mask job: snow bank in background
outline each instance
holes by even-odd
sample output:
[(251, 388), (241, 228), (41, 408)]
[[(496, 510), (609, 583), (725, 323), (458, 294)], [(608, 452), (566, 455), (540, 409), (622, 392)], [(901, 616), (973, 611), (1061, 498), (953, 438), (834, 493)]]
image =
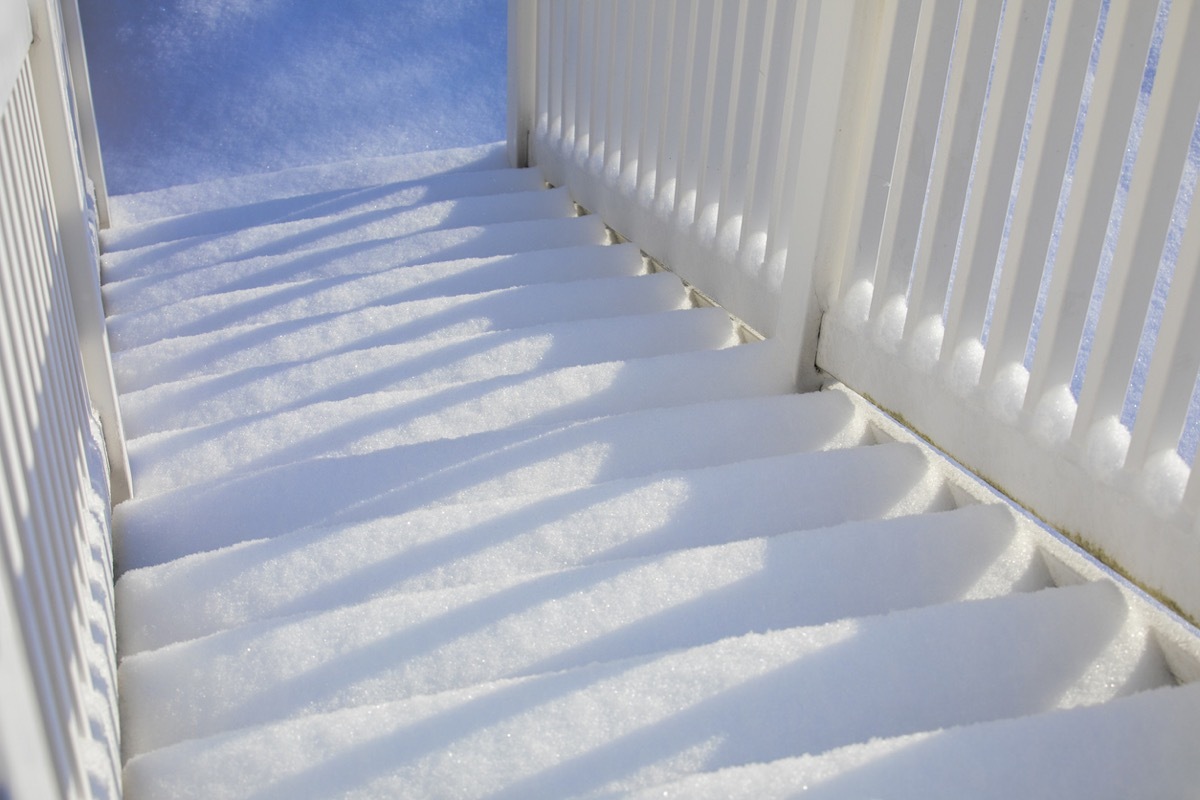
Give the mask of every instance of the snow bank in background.
[(492, 0), (345, 0), (335, 3), (289, 3), (279, 0), (80, 1), (110, 193), (120, 194), (303, 165), (493, 142), (503, 138), (506, 102), (506, 4)]

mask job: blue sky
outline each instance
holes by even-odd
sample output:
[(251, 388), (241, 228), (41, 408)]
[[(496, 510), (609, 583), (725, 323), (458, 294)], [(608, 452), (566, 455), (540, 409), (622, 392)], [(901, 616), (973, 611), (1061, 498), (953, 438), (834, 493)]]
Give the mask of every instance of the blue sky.
[(80, 0), (110, 192), (122, 194), (234, 175), (318, 163), (498, 141), (504, 137), (506, 4), (495, 0), (341, 0), (337, 3), (296, 0)]

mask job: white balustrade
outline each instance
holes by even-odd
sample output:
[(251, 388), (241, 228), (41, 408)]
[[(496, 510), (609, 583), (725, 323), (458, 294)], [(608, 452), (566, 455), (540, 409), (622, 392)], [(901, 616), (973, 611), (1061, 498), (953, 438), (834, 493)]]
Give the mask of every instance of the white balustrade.
[(874, 400), (1046, 520), (1193, 617), (1200, 617), (1200, 487), (1181, 444), (1200, 367), (1200, 211), (1190, 201), (1197, 168), (1196, 120), (1200, 102), (1200, 9), (1194, 0), (1158, 4), (1121, 0), (1008, 0), (1007, 4), (928, 0), (917, 3), (859, 2), (512, 0), (525, 29), (512, 34), (538, 47), (512, 115), (525, 118), (529, 160), (609, 225), (764, 334), (780, 340), (802, 386), (827, 373)]
[[(72, 97), (59, 4), (34, 2), (33, 8), (24, 0), (0, 0), (0, 235), (0, 660), (0, 797), (117, 797), (120, 791), (109, 505), (117, 490), (128, 493), (128, 475), (120, 426), (108, 437), (119, 445), (107, 450), (93, 406), (116, 413), (99, 292), (94, 220), (89, 217), (78, 121)], [(111, 494), (108, 466), (117, 458)]]

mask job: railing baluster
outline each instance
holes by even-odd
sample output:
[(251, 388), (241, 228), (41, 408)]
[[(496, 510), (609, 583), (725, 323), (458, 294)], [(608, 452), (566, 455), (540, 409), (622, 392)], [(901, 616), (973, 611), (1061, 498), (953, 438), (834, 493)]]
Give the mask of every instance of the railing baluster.
[(593, 29), (591, 61), (591, 99), (588, 124), (588, 143), (582, 165), (592, 174), (603, 176), (603, 166), (610, 149), (614, 149), (619, 145), (608, 138), (609, 128), (608, 110), (611, 103), (611, 95), (616, 89), (616, 83), (613, 79), (613, 67), (615, 43), (613, 36), (613, 16), (616, 6), (613, 2), (598, 3), (593, 6)]
[(1136, 472), (1141, 470), (1149, 457), (1176, 450), (1187, 417), (1192, 391), (1200, 365), (1200, 203), (1193, 197), (1170, 288), (1159, 329), (1125, 463), (1126, 470)]
[(977, 165), (962, 236), (964, 243), (953, 280), (943, 348), (943, 360), (965, 342), (983, 337), (985, 316), (998, 259), (1024, 125), (1026, 119), (1041, 42), (1046, 23), (1048, 0), (1015, 0), (1006, 4), (995, 61), (995, 68), (979, 144)]
[(899, 140), (890, 180), (891, 187), (884, 216), (870, 312), (870, 317), (875, 318), (888, 300), (898, 295), (904, 297), (909, 282), (925, 201), (925, 194), (937, 131), (958, 12), (958, 3), (951, 0), (934, 0), (923, 5), (918, 25), (913, 63), (906, 89)]
[[(1001, 12), (1001, 4), (966, 2), (961, 7), (953, 56), (946, 91), (946, 107), (953, 110), (953, 118), (946, 120), (938, 134), (938, 144), (931, 173), (930, 190), (921, 237), (916, 255), (904, 334), (905, 342), (912, 342), (922, 324), (933, 324), (940, 329), (961, 226), (988, 80)], [(921, 354), (926, 358), (937, 358), (938, 352)]]
[(739, 54), (739, 85), (736, 91), (737, 105), (732, 117), (723, 160), (716, 226), (718, 240), (727, 252), (739, 253), (745, 234), (745, 213), (749, 194), (754, 191), (755, 166), (758, 162), (761, 142), (767, 79), (770, 67), (772, 37), (768, 36), (767, 19), (775, 10), (775, 0), (762, 0), (746, 5)]
[(1025, 410), (1032, 412), (1051, 387), (1069, 387), (1105, 238), (1099, 233), (1107, 228), (1129, 131), (1154, 26), (1155, 6), (1149, 3), (1120, 2), (1113, 5), (1107, 18), (1067, 205), (1026, 391)]
[[(743, 230), (743, 245), (748, 235), (765, 240), (772, 208), (771, 199), (773, 193), (761, 187), (771, 187), (784, 144), (783, 139), (784, 118), (787, 104), (779, 99), (787, 95), (787, 84), (791, 71), (789, 67), (794, 47), (798, 46), (799, 38), (795, 35), (797, 20), (801, 15), (795, 2), (777, 2), (772, 7), (766, 28), (770, 32), (769, 59), (765, 66), (767, 79), (762, 85), (763, 101), (757, 114), (761, 117), (759, 133), (756, 137), (756, 154), (748, 165), (754, 174), (749, 178), (745, 191)], [(759, 259), (766, 260), (765, 246)]]
[(549, 62), (547, 66), (548, 78), (547, 84), (548, 100), (549, 139), (552, 147), (561, 152), (561, 144), (565, 135), (567, 94), (565, 70), (567, 61), (565, 52), (567, 0), (557, 0), (548, 3), (549, 11), (548, 29), (553, 32), (549, 35)]
[[(641, 132), (647, 124), (647, 99), (649, 95), (653, 68), (650, 64), (655, 53), (653, 45), (655, 30), (654, 25), (659, 15), (658, 4), (655, 0), (643, 1), (641, 7), (650, 11), (643, 16), (638, 13), (634, 0), (625, 0), (620, 8), (620, 33), (617, 37), (618, 47), (624, 49), (623, 57), (625, 95), (624, 109), (620, 110), (620, 157), (608, 167), (614, 174), (614, 182), (627, 200), (635, 193), (637, 184), (637, 162), (641, 155)], [(628, 48), (624, 48), (624, 42), (629, 42)]]
[(845, 266), (836, 280), (835, 295), (839, 297), (852, 286), (873, 281), (887, 205), (899, 129), (902, 122), (906, 86), (915, 51), (918, 22), (931, 0), (925, 0), (920, 13), (905, 13), (899, 3), (884, 4), (878, 9), (884, 55), (876, 79), (871, 82), (863, 109), (863, 127), (874, 140), (867, 146), (869, 153), (868, 167), (863, 170), (850, 205), (846, 239)]
[(52, 559), (50, 541), (34, 532), (51, 532), (54, 524), (52, 504), (45, 496), (39, 465), (40, 443), (34, 435), (43, 424), (36, 399), (36, 383), (29, 357), (38, 357), (26, 271), (42, 263), (31, 247), (37, 236), (26, 211), (35, 200), (20, 180), (20, 167), (25, 155), (20, 148), (19, 122), (11, 126), (6, 114), (2, 155), (7, 165), (15, 166), (6, 176), (9, 195), (15, 197), (14, 241), (18, 244), (15, 261), (19, 268), (0, 276), (0, 292), (10, 313), (6, 315), (15, 364), (5, 366), (11, 370), (4, 383), (12, 389), (11, 401), (22, 424), (17, 470), (26, 487), (14, 500), (27, 503), (24, 516), (28, 521), (21, 533), (24, 556), (30, 568), (26, 574), (33, 591), (32, 625), (41, 635), (34, 656), (40, 659), (38, 675), (46, 678), (42, 709), (53, 716), (47, 735), (52, 737), (59, 782), (65, 787), (70, 778), (73, 745), (68, 736), (73, 698), (67, 671), (70, 663), (67, 624), (69, 613), (62, 607), (61, 576)]
[(712, 242), (716, 235), (719, 197), (723, 185), (729, 151), (728, 146), (736, 119), (743, 63), (747, 2), (721, 2), (715, 33), (716, 46), (704, 125), (705, 131), (701, 169), (696, 188), (696, 205), (695, 212), (699, 241)]
[(683, 193), (679, 178), (683, 172), (691, 133), (695, 126), (690, 121), (696, 112), (692, 107), (693, 97), (703, 92), (703, 88), (695, 89), (693, 85), (705, 81), (704, 71), (698, 68), (699, 50), (698, 44), (701, 30), (708, 31), (711, 20), (711, 3), (683, 2), (678, 5), (677, 31), (683, 32), (682, 40), (674, 47), (671, 80), (671, 86), (680, 88), (671, 92), (672, 105), (668, 111), (667, 122), (661, 142), (660, 175), (655, 191), (656, 205), (661, 205), (667, 218), (674, 222), (678, 216)]
[(679, 167), (674, 175), (674, 216), (676, 229), (687, 232), (695, 221), (696, 207), (696, 193), (703, 164), (703, 149), (706, 142), (706, 129), (710, 123), (712, 74), (715, 68), (714, 52), (716, 48), (718, 0), (704, 0), (696, 4), (695, 28), (689, 39), (689, 55), (687, 61), (689, 97), (683, 120), (682, 147), (679, 156)]
[(1058, 0), (1042, 72), (1047, 76), (1039, 90), (1011, 230), (1001, 274), (981, 377), (982, 384), (989, 385), (1001, 368), (1024, 359), (1062, 186), (1088, 63), (1094, 40), (1100, 9), (1100, 0)]
[(792, 44), (781, 112), (782, 121), (781, 132), (780, 164), (776, 164), (770, 185), (770, 214), (767, 227), (765, 250), (767, 263), (778, 268), (777, 260), (787, 253), (790, 240), (792, 212), (789, 202), (794, 196), (799, 170), (798, 158), (804, 113), (804, 99), (808, 91), (815, 53), (815, 40), (818, 33), (820, 6), (816, 3), (803, 5), (803, 13), (796, 13), (793, 21)]
[[(633, 166), (637, 173), (629, 177), (632, 182), (631, 192), (641, 207), (651, 209), (654, 202), (654, 185), (661, 161), (660, 137), (666, 126), (666, 115), (672, 95), (669, 82), (675, 44), (673, 40), (676, 15), (675, 0), (652, 0), (653, 4), (650, 22), (645, 28), (644, 48), (649, 59), (647, 72), (644, 76), (635, 73), (630, 76), (631, 81), (644, 81), (646, 88), (642, 123), (638, 132), (637, 156), (632, 165), (623, 159), (622, 168), (623, 174)], [(633, 116), (626, 118), (633, 124)]]

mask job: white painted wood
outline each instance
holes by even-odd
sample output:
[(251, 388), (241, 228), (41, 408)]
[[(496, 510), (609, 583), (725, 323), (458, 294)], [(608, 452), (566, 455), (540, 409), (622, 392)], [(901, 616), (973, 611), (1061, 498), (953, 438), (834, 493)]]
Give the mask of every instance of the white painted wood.
[(1200, 70), (1200, 50), (1194, 44), (1200, 40), (1200, 11), (1193, 2), (1172, 6), (1113, 259), (1092, 352), (1081, 393), (1072, 437), (1077, 446), (1083, 446), (1093, 425), (1121, 414), (1179, 183), (1200, 105), (1200, 82), (1194, 78)]
[(912, 65), (906, 90), (899, 137), (890, 180), (890, 185), (873, 282), (874, 289), (870, 310), (871, 317), (875, 317), (889, 300), (906, 294), (921, 226), (927, 186), (958, 15), (958, 3), (950, 0), (932, 0), (922, 5)]
[(1119, 1), (1111, 5), (1101, 47), (1067, 207), (1024, 404), (1025, 412), (1032, 412), (1048, 391), (1070, 385), (1104, 240), (1099, 233), (1107, 228), (1129, 131), (1154, 26), (1154, 5)]
[(953, 62), (946, 88), (946, 108), (954, 112), (943, 120), (930, 179), (930, 190), (923, 222), (924, 227), (916, 256), (904, 333), (905, 341), (910, 344), (919, 326), (932, 324), (940, 328), (962, 220), (1000, 16), (1001, 4), (966, 3), (960, 9)]
[(1126, 469), (1135, 472), (1144, 468), (1149, 457), (1172, 453), (1177, 449), (1189, 408), (1192, 390), (1200, 367), (1200, 204), (1193, 199), (1148, 372), (1125, 464)]
[(97, 243), (89, 228), (86, 177), (77, 142), (77, 127), (70, 100), (73, 91), (69, 73), (64, 71), (62, 21), (56, 1), (41, 0), (32, 4), (32, 18), (37, 37), (28, 55), (39, 117), (38, 134), (44, 139), (50, 183), (72, 302), (89, 394), (102, 419), (111, 472), (110, 477), (114, 501), (119, 502), (131, 496), (133, 489), (112, 368), (100, 288)]
[(992, 85), (980, 136), (976, 172), (964, 223), (962, 252), (957, 264), (946, 321), (943, 352), (952, 351), (982, 336), (985, 316), (1001, 243), (1018, 154), (1046, 17), (1048, 0), (1021, 0), (1006, 5), (997, 47)]
[(1011, 229), (1001, 270), (988, 344), (980, 381), (985, 385), (991, 384), (1000, 369), (1022, 363), (1029, 337), (1035, 305), (1045, 265), (1085, 76), (1100, 10), (1100, 0), (1068, 1), (1056, 4), (1037, 99)]

